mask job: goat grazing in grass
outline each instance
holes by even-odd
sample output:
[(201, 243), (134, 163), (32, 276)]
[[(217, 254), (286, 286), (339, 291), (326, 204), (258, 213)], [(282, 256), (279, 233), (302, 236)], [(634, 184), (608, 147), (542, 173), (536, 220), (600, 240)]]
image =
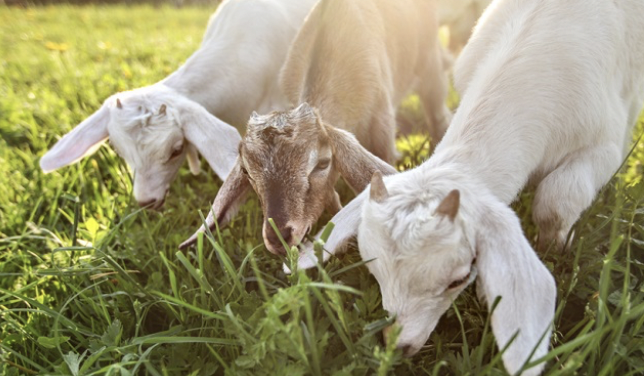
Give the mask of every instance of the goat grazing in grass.
[(191, 171), (196, 174), (200, 171), (198, 152), (205, 158), (212, 169), (223, 180), (228, 176), (238, 155), (239, 132), (229, 124), (243, 125), (253, 109), (266, 111), (287, 108), (287, 100), (279, 88), (277, 76), (287, 54), (289, 45), (316, 0), (241, 0), (223, 2), (211, 18), (201, 46), (179, 69), (163, 80), (153, 85), (113, 95), (106, 100), (100, 109), (62, 138), (39, 162), (43, 171), (49, 172), (73, 163), (94, 152), (109, 137), (116, 152), (123, 157), (134, 172), (134, 196), (140, 205), (155, 208), (161, 207), (171, 182), (187, 156)]
[[(438, 28), (434, 1), (421, 0), (322, 0), (310, 14), (295, 40), (281, 74), (282, 85), (290, 101), (301, 104), (297, 109), (287, 112), (275, 112), (265, 116), (253, 115), (248, 124), (247, 133), (241, 144), (238, 163), (214, 201), (207, 223), (212, 229), (217, 221), (220, 227), (228, 222), (252, 186), (259, 196), (265, 218), (263, 236), (268, 250), (276, 254), (285, 253), (283, 246), (267, 219), (272, 217), (287, 246), (298, 244), (326, 209), (333, 213), (342, 208), (334, 186), (340, 174), (354, 191), (360, 192), (367, 186), (374, 171), (394, 173), (395, 169), (372, 155), (368, 150), (386, 162), (392, 163), (396, 160), (395, 139), (395, 110), (397, 105), (410, 90), (417, 88), (426, 111), (434, 139), (440, 139), (452, 115), (445, 105), (447, 79), (437, 35)], [(196, 240), (196, 234), (180, 246), (185, 247)]]
[[(540, 229), (538, 248), (563, 248), (570, 228), (622, 163), (631, 140), (631, 131), (644, 101), (644, 4), (639, 0), (577, 0), (559, 1), (495, 0), (486, 11), (455, 66), (456, 84), (463, 98), (449, 129), (430, 159), (416, 169), (390, 176), (374, 175), (371, 185), (332, 220), (341, 231), (330, 237), (325, 249), (332, 252), (358, 229), (359, 252), (381, 287), (383, 307), (395, 316), (402, 329), (397, 344), (410, 356), (422, 347), (442, 315), (466, 286), (477, 278), (479, 295), (486, 298), (489, 308), (499, 295), (502, 299), (491, 315), (491, 325), (500, 349), (507, 347), (501, 357), (509, 374), (536, 375), (542, 371), (544, 363), (525, 365), (546, 355), (555, 311), (556, 289), (554, 279), (536, 255), (522, 231), (517, 216), (508, 206), (529, 181), (537, 185), (533, 206), (534, 221)], [(301, 256), (301, 267), (311, 266), (311, 251)]]

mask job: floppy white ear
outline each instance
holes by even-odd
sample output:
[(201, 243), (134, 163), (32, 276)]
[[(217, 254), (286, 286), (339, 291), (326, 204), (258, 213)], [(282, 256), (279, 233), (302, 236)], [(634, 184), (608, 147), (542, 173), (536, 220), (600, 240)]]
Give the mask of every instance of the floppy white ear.
[[(524, 236), (517, 216), (510, 208), (501, 203), (496, 203), (487, 209), (480, 222), (481, 229), (477, 235), (477, 246), (478, 290), (486, 299), (489, 309), (498, 295), (502, 298), (492, 314), (491, 324), (499, 349), (503, 349), (517, 332), (519, 332), (502, 356), (505, 367), (510, 374), (514, 374), (529, 360), (533, 361), (547, 354), (555, 311), (556, 289), (554, 278), (537, 256)], [(522, 375), (539, 375), (543, 369), (543, 363), (522, 372)]]
[(373, 175), (375, 171), (379, 171), (384, 175), (391, 175), (397, 172), (395, 168), (377, 157), (364, 148), (351, 133), (331, 126), (326, 126), (327, 133), (329, 136), (334, 155), (334, 164), (344, 179), (356, 193), (363, 191), (366, 186), (370, 184)]
[(57, 169), (74, 163), (86, 156), (90, 155), (96, 151), (103, 141), (108, 138), (107, 126), (110, 119), (109, 109), (106, 105), (102, 105), (101, 108), (64, 136), (41, 158), (40, 163), (41, 168), (46, 174)]
[[(337, 213), (330, 221), (334, 224), (334, 228), (324, 246), (323, 261), (326, 262), (331, 256), (339, 253), (344, 247), (350, 239), (356, 235), (361, 221), (362, 205), (364, 201), (368, 199), (368, 191), (363, 191)], [(299, 269), (308, 269), (317, 265), (318, 261), (313, 248), (313, 245), (310, 241), (299, 255), (298, 264)], [(322, 231), (315, 235), (315, 241), (320, 238)], [(285, 272), (290, 273), (288, 268), (284, 263), (283, 267)]]
[[(251, 187), (250, 183), (246, 175), (242, 171), (240, 162), (238, 158), (231, 172), (228, 176), (219, 190), (206, 219), (206, 226), (212, 230), (214, 230), (217, 224), (220, 228), (228, 224), (231, 218), (238, 212), (240, 207), (246, 200)], [(203, 224), (189, 239), (180, 244), (179, 249), (184, 249), (195, 243), (199, 233), (205, 232), (206, 228)]]
[(241, 137), (237, 129), (222, 121), (206, 111), (203, 107), (195, 102), (189, 100), (185, 100), (178, 106), (180, 121), (185, 137), (199, 152), (205, 158), (212, 169), (222, 180), (226, 179), (233, 167), (238, 154), (238, 147)]

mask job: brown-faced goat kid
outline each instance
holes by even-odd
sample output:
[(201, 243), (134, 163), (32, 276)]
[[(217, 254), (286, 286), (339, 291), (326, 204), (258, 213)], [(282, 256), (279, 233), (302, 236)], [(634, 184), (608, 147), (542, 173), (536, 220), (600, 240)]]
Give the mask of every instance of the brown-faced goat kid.
[[(216, 197), (207, 221), (209, 228), (225, 225), (241, 204), (252, 186), (259, 196), (264, 216), (263, 237), (268, 250), (278, 255), (284, 252), (283, 245), (267, 220), (272, 217), (286, 244), (292, 246), (299, 243), (326, 209), (333, 214), (342, 208), (334, 186), (340, 174), (354, 191), (361, 192), (369, 183), (371, 174), (377, 170), (387, 175), (396, 171), (374, 156), (390, 163), (395, 162), (395, 108), (402, 98), (418, 85), (418, 92), (427, 114), (434, 140), (440, 139), (452, 116), (445, 105), (447, 78), (444, 69), (442, 52), (437, 39), (438, 28), (435, 2), (424, 0), (322, 0), (311, 12), (290, 49), (288, 57), (281, 73), (282, 85), (287, 96), (292, 102), (302, 104), (291, 112), (276, 112), (263, 116), (253, 114), (249, 122), (246, 137), (242, 140), (237, 164)], [(196, 233), (180, 247), (191, 245), (196, 238)]]

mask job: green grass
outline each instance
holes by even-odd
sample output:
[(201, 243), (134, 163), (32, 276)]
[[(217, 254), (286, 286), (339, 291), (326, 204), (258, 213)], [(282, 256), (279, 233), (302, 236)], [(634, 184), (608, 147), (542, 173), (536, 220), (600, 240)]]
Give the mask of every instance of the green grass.
[[(473, 286), (467, 289), (444, 316), (421, 353), (405, 360), (397, 350), (382, 345), (380, 332), (389, 322), (381, 306), (379, 289), (354, 250), (318, 270), (286, 276), (281, 272), (281, 261), (264, 250), (261, 235), (261, 211), (252, 199), (229, 227), (205, 238), (197, 248), (181, 254), (175, 247), (199, 225), (198, 209), (206, 211), (220, 184), (212, 173), (194, 177), (182, 169), (162, 213), (139, 211), (131, 196), (132, 185), (126, 165), (107, 147), (80, 163), (45, 176), (38, 168), (38, 159), (58, 138), (93, 112), (112, 93), (153, 83), (177, 68), (198, 46), (211, 9), (119, 7), (51, 7), (28, 9), (0, 8), (0, 292), (0, 374), (115, 375), (147, 374), (156, 375), (293, 375), (304, 374), (369, 375), (373, 374), (498, 375), (505, 374), (493, 337), (486, 327), (488, 312), (476, 299)], [(644, 375), (644, 185), (641, 180), (644, 145), (641, 141), (621, 171), (577, 223), (570, 253), (539, 255), (558, 280), (558, 308), (546, 375)], [(419, 135), (398, 143), (405, 156), (400, 167), (417, 164), (427, 155), (428, 146)], [(527, 191), (515, 205), (530, 239), (536, 234), (530, 215), (531, 192)], [(407, 99), (401, 114), (409, 123), (419, 119), (417, 99)], [(641, 121), (635, 133), (638, 137), (644, 128)]]

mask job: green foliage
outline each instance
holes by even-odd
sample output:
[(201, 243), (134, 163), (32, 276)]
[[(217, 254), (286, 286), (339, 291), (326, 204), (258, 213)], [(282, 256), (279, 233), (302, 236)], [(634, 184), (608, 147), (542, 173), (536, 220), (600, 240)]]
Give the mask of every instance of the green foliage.
[[(154, 9), (147, 7), (61, 7), (29, 9), (0, 8), (0, 283), (0, 374), (113, 375), (276, 375), (369, 375), (374, 374), (505, 375), (488, 321), (488, 311), (476, 300), (473, 288), (468, 288), (443, 318), (425, 347), (413, 359), (404, 359), (392, 345), (383, 345), (380, 332), (392, 322), (381, 308), (379, 288), (354, 250), (320, 269), (284, 276), (279, 260), (264, 250), (261, 235), (262, 212), (252, 199), (229, 227), (201, 238), (196, 248), (177, 253), (176, 246), (200, 224), (197, 209), (206, 211), (220, 184), (211, 172), (193, 178), (185, 168), (176, 179), (163, 212), (140, 211), (132, 199), (129, 171), (108, 146), (80, 163), (45, 176), (38, 168), (38, 159), (55, 140), (92, 113), (112, 93), (154, 83), (178, 67), (198, 46), (210, 12), (199, 9)], [(644, 184), (641, 179), (644, 147), (640, 141), (622, 170), (575, 226), (570, 252), (539, 255), (558, 280), (558, 308), (546, 375), (644, 375)], [(398, 145), (403, 154), (399, 169), (417, 165), (430, 154), (431, 141), (421, 134), (401, 138)], [(530, 239), (537, 233), (530, 217), (531, 192), (526, 192), (514, 206)], [(399, 116), (417, 126), (422, 120), (415, 97), (407, 99)], [(641, 121), (634, 135), (639, 136), (644, 128)], [(458, 102), (452, 95), (450, 107)]]

